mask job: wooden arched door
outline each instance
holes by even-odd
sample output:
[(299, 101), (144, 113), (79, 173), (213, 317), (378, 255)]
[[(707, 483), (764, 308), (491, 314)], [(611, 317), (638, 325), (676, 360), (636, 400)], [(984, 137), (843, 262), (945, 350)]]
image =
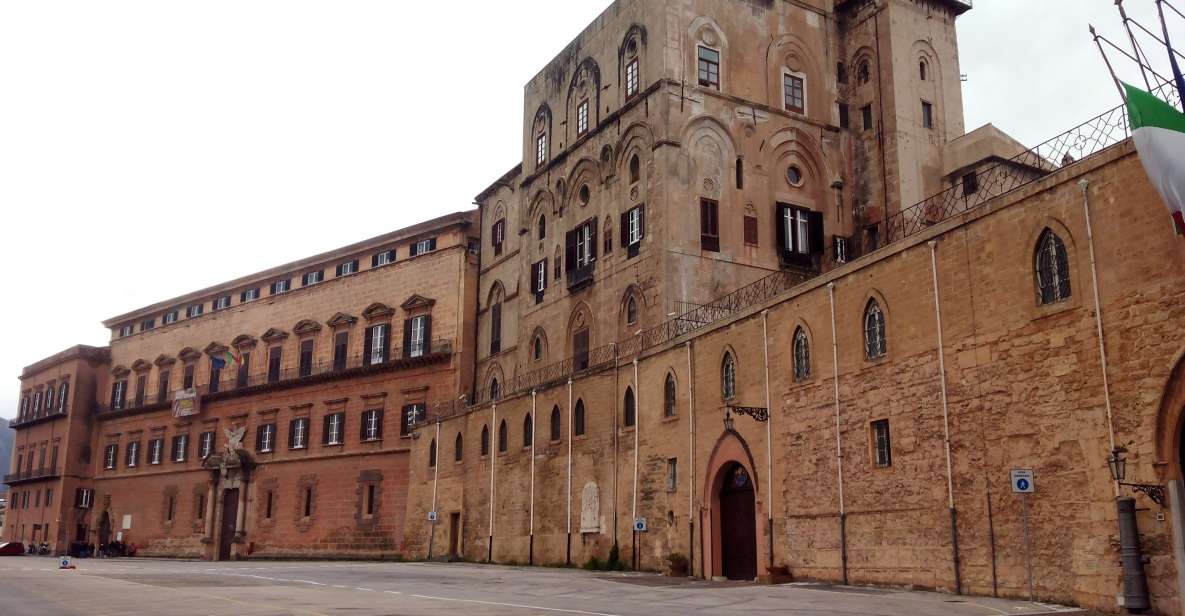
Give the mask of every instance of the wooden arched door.
[(731, 580), (754, 580), (757, 576), (757, 539), (755, 493), (752, 479), (742, 465), (734, 463), (722, 469), (723, 479), (720, 483), (719, 504), (720, 540), (722, 575)]

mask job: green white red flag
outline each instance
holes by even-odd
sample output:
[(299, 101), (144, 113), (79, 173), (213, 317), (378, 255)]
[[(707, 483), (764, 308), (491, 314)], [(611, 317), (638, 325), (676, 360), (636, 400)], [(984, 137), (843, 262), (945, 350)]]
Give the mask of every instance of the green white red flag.
[(1171, 214), (1178, 234), (1185, 235), (1185, 115), (1152, 94), (1124, 83), (1127, 95), (1127, 105), (1130, 128), (1138, 153), (1149, 179), (1157, 189)]

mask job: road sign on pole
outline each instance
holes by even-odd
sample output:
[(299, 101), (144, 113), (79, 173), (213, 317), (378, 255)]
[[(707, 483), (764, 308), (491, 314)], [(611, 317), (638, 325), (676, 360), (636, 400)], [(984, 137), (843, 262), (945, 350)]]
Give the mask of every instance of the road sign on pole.
[(1026, 494), (1035, 492), (1034, 472), (1030, 469), (1012, 469), (1010, 472), (1010, 481), (1013, 493), (1021, 493)]

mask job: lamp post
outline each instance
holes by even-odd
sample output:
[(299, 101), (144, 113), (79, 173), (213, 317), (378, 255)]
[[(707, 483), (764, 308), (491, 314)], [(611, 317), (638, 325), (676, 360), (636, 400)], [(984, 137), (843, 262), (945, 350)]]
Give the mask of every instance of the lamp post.
[[(1117, 496), (1116, 501), (1120, 534), (1120, 552), (1123, 575), (1123, 607), (1132, 612), (1140, 612), (1150, 607), (1147, 584), (1136, 516), (1135, 498), (1128, 496)], [(1127, 451), (1121, 447), (1114, 447), (1107, 461), (1112, 480), (1121, 486), (1127, 486), (1146, 495), (1155, 502), (1163, 505), (1163, 488), (1157, 485), (1125, 483), (1126, 461), (1123, 455)]]
[(1137, 492), (1143, 493), (1151, 500), (1157, 504), (1163, 506), (1165, 502), (1164, 486), (1157, 484), (1133, 483), (1125, 482), (1126, 470), (1126, 460), (1123, 456), (1127, 449), (1121, 447), (1115, 447), (1107, 460), (1108, 465), (1112, 479), (1119, 485), (1128, 487)]

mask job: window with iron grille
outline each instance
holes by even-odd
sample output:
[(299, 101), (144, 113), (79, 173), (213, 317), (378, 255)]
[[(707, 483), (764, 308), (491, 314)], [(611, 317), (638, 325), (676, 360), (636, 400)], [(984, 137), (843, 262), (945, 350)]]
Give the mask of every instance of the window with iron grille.
[(1039, 302), (1043, 305), (1048, 305), (1068, 300), (1072, 293), (1069, 270), (1068, 255), (1065, 245), (1061, 238), (1048, 227), (1042, 233), (1039, 239), (1036, 257), (1036, 276)]
[(344, 412), (338, 412), (324, 416), (323, 441), (323, 445), (339, 445), (343, 444), (343, 440), (345, 417)]
[(256, 451), (262, 453), (269, 453), (274, 451), (275, 447), (276, 425), (272, 423), (260, 425), (257, 429), (256, 438)]
[(577, 137), (582, 136), (588, 132), (589, 126), (589, 100), (584, 100), (578, 105), (577, 112), (576, 126), (577, 128)]
[(889, 423), (887, 419), (873, 421), (871, 424), (871, 434), (872, 440), (873, 458), (875, 466), (881, 468), (891, 466), (891, 445)]
[(626, 91), (626, 95), (627, 99), (631, 98), (639, 93), (639, 60), (635, 58), (628, 63), (625, 71)]
[(886, 353), (887, 347), (884, 315), (876, 300), (871, 300), (866, 308), (864, 316), (864, 334), (866, 359), (875, 359), (883, 357)]
[(811, 373), (809, 343), (805, 330), (801, 326), (795, 330), (793, 341), (793, 355), (794, 375), (796, 380), (801, 381), (809, 378)]
[(788, 111), (801, 114), (805, 113), (804, 79), (801, 76), (785, 73), (783, 79), (784, 108)]
[(734, 358), (731, 353), (726, 353), (722, 361), (721, 370), (721, 392), (724, 400), (730, 400), (735, 398), (736, 392), (736, 370)]
[(720, 52), (714, 49), (702, 45), (698, 47), (698, 61), (697, 65), (698, 73), (698, 84), (701, 86), (720, 90)]
[(381, 439), (382, 435), (382, 411), (378, 409), (373, 409), (362, 412), (361, 440), (366, 441), (372, 441)]

